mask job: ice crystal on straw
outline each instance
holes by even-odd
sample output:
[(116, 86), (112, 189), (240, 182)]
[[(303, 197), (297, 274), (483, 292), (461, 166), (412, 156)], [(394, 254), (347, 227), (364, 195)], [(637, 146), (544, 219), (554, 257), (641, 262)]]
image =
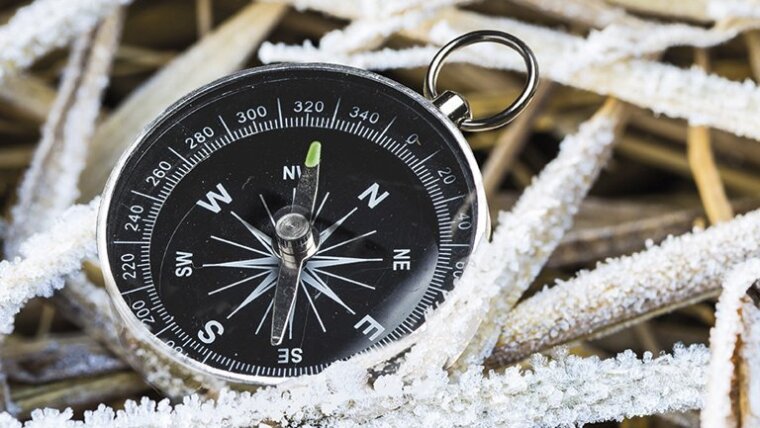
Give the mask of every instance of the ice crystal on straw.
[(42, 130), (42, 137), (35, 152), (30, 166), (24, 176), (18, 191), (18, 200), (12, 211), (12, 219), (5, 241), (5, 253), (12, 256), (17, 253), (19, 243), (35, 232), (47, 228), (51, 220), (76, 201), (79, 195), (78, 187), (79, 175), (84, 166), (90, 140), (100, 108), (101, 95), (108, 82), (108, 74), (119, 32), (120, 17), (113, 16), (101, 29), (97, 36), (107, 39), (94, 44), (90, 35), (81, 36), (73, 46), (68, 65), (64, 72), (60, 89)]
[(501, 295), (480, 310), (488, 310), (485, 323), (472, 343), (466, 358), (474, 357), (477, 362), (491, 351), (498, 335), (498, 329), (513, 306), (538, 274), (541, 268), (572, 224), (572, 220), (585, 196), (609, 157), (620, 105), (603, 110), (590, 120), (581, 125), (577, 134), (566, 137), (561, 144), (557, 158), (546, 166), (544, 170), (525, 191), (512, 210), (508, 213), (503, 212), (499, 215), (498, 224), (493, 236), (493, 242), (487, 251), (487, 256), (476, 259), (477, 267), (465, 273), (462, 282), (476, 281), (480, 284), (493, 284)]
[[(742, 426), (756, 426), (760, 421), (760, 400), (757, 396), (758, 383), (756, 381), (747, 385), (739, 385), (740, 388), (751, 388), (746, 396), (748, 403), (744, 406), (747, 413), (743, 418), (734, 414), (735, 407), (731, 400), (733, 389), (737, 382), (741, 384), (740, 374), (751, 377), (760, 375), (757, 352), (759, 348), (757, 323), (760, 319), (760, 311), (747, 296), (746, 292), (760, 277), (760, 259), (752, 259), (736, 266), (726, 277), (721, 295), (716, 307), (716, 326), (711, 330), (710, 339), (711, 356), (708, 373), (708, 382), (705, 397), (705, 405), (701, 417), (702, 427), (738, 426), (738, 420), (742, 420)], [(744, 366), (741, 370), (736, 366), (736, 356), (742, 356)], [(741, 348), (737, 355), (737, 347)]]
[[(757, 351), (760, 347), (760, 308), (750, 302), (744, 301), (742, 308), (742, 330), (741, 339), (743, 344), (740, 354), (743, 363), (742, 370), (743, 377), (742, 382), (742, 395), (746, 400), (746, 404), (743, 409), (742, 422), (747, 426), (760, 426), (760, 356)], [(757, 282), (760, 277), (757, 260), (751, 271), (756, 276), (753, 286), (757, 287)]]
[(760, 18), (760, 3), (755, 0), (710, 0), (706, 2), (706, 14), (713, 19), (721, 19), (737, 17), (752, 18)]
[(32, 236), (20, 246), (21, 258), (0, 262), (0, 281), (3, 285), (0, 289), (0, 333), (7, 334), (11, 332), (14, 316), (29, 299), (36, 296), (48, 296), (63, 285), (63, 277), (80, 269), (83, 260), (96, 257), (95, 232), (95, 221), (99, 198), (87, 205), (76, 205), (65, 211), (49, 230)]
[(458, 4), (474, 2), (474, 0), (388, 0), (384, 1), (370, 0), (358, 0), (347, 2), (343, 1), (321, 0), (289, 0), (284, 2), (291, 4), (298, 9), (310, 9), (325, 12), (337, 17), (357, 20), (360, 19), (371, 19), (384, 18), (423, 8), (438, 8)]
[(26, 68), (32, 64), (34, 60), (56, 48), (64, 47), (77, 36), (90, 31), (103, 17), (108, 15), (119, 5), (128, 4), (132, 0), (37, 0), (17, 12), (6, 25), (0, 27), (0, 83), (6, 75)]
[[(753, 119), (760, 114), (760, 88), (751, 81), (737, 82), (697, 69), (686, 69), (643, 59), (626, 59), (610, 63), (605, 56), (612, 53), (624, 57), (631, 54), (642, 54), (639, 45), (659, 50), (676, 44), (707, 45), (730, 38), (740, 29), (748, 29), (740, 20), (732, 30), (725, 29), (703, 32), (699, 30), (664, 32), (669, 38), (664, 40), (654, 39), (651, 44), (643, 43), (639, 36), (633, 41), (619, 42), (632, 35), (652, 33), (652, 30), (626, 30), (621, 38), (603, 48), (598, 40), (590, 46), (580, 37), (507, 18), (494, 18), (470, 12), (448, 10), (441, 13), (419, 28), (408, 30), (407, 34), (424, 42), (439, 45), (465, 32), (486, 28), (509, 32), (525, 40), (534, 51), (541, 65), (542, 76), (564, 84), (601, 94), (609, 95), (672, 117), (688, 119), (692, 124), (706, 125), (753, 138), (760, 138), (760, 122)], [(308, 43), (301, 46), (270, 44), (263, 44), (259, 55), (262, 61), (334, 62), (372, 69), (384, 69), (418, 67), (427, 65), (437, 50), (435, 46), (412, 47), (398, 50), (385, 48), (377, 51), (348, 53), (322, 50)], [(484, 44), (452, 55), (452, 59), (500, 69), (523, 70), (523, 61), (516, 55), (503, 55), (503, 47)], [(577, 72), (567, 65), (576, 63), (579, 57), (585, 58), (586, 66)], [(752, 26), (760, 26), (760, 22), (752, 22)]]
[[(377, 380), (374, 387), (357, 385), (349, 374), (360, 373), (344, 366), (345, 372), (317, 376), (308, 388), (291, 387), (288, 393), (279, 388), (265, 389), (252, 394), (225, 392), (215, 401), (207, 401), (191, 395), (173, 408), (166, 400), (157, 403), (148, 399), (127, 403), (124, 410), (116, 411), (105, 406), (85, 413), (84, 422), (68, 422), (72, 412), (35, 411), (26, 427), (51, 426), (83, 428), (105, 426), (119, 427), (150, 426), (175, 427), (202, 426), (250, 426), (264, 420), (285, 424), (315, 424), (346, 427), (369, 426), (490, 426), (503, 425), (513, 427), (561, 426), (661, 412), (682, 411), (699, 407), (709, 352), (701, 345), (687, 348), (676, 348), (673, 354), (654, 358), (648, 354), (641, 360), (628, 351), (608, 360), (563, 356), (556, 360), (534, 359), (530, 370), (508, 369), (504, 373), (484, 376), (475, 369), (463, 375), (458, 383), (449, 382), (445, 372), (405, 387), (392, 375)], [(22, 426), (7, 415), (0, 415), (0, 422)], [(664, 389), (661, 381), (668, 378), (668, 384)]]
[[(613, 324), (623, 324), (640, 316), (661, 309), (675, 301), (684, 304), (708, 293), (715, 293), (719, 288), (723, 277), (733, 265), (760, 255), (760, 211), (756, 211), (728, 222), (716, 225), (705, 231), (669, 238), (663, 243), (636, 254), (604, 262), (591, 271), (584, 271), (572, 280), (559, 282), (521, 303), (506, 318), (498, 352), (501, 360), (513, 361), (547, 347), (575, 339), (579, 336), (594, 333)], [(737, 236), (745, 237), (738, 241)]]

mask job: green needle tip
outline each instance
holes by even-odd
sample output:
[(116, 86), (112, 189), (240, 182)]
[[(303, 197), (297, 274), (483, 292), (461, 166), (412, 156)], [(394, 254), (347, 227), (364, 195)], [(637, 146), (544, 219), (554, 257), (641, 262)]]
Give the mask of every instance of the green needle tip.
[(306, 167), (311, 168), (315, 167), (320, 164), (321, 154), (321, 143), (318, 141), (313, 141), (309, 147), (306, 157), (305, 164)]

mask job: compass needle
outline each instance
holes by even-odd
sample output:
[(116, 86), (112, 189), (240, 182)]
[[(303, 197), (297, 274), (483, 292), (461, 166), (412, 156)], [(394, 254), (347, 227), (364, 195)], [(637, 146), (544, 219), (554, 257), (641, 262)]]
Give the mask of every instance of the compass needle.
[(294, 190), (293, 207), (301, 208), (307, 211), (310, 219), (314, 210), (316, 199), (318, 193), (322, 146), (319, 141), (313, 141), (310, 145), (307, 152), (300, 177), (297, 186)]
[(310, 145), (305, 158), (303, 169), (293, 196), (293, 205), (277, 218), (275, 224), (275, 231), (280, 257), (279, 272), (276, 285), (272, 315), (272, 324), (270, 340), (272, 346), (277, 346), (282, 343), (286, 325), (291, 337), (292, 333), (293, 312), (296, 304), (297, 293), (304, 264), (316, 252), (317, 246), (310, 219), (314, 209), (319, 182), (319, 173), (321, 161), (321, 142), (313, 141)]
[(288, 323), (295, 305), (297, 286), (299, 280), (301, 267), (291, 267), (281, 266), (279, 272), (275, 294), (273, 302), (273, 314), (271, 336), (271, 345), (276, 346), (282, 344), (285, 328)]

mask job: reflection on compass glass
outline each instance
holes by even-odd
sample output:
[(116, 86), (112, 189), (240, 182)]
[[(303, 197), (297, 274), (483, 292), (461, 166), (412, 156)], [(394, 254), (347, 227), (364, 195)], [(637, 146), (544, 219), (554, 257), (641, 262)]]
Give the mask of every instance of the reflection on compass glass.
[(174, 106), (146, 132), (120, 167), (119, 174), (110, 184), (104, 240), (112, 292), (123, 315), (140, 324), (162, 342), (196, 362), (196, 366), (243, 379), (277, 378), (318, 372), (332, 362), (400, 338), (421, 326), (426, 310), (445, 299), (445, 291), (452, 288), (485, 225), (484, 207), (479, 206), (471, 157), (448, 121), (424, 100), (388, 81), (343, 67), (286, 67), (251, 70), (210, 85)]

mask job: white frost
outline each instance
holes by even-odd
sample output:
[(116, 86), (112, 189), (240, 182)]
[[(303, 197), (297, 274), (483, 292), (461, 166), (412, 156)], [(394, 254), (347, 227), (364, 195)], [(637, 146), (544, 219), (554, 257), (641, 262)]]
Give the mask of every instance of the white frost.
[[(557, 360), (534, 359), (530, 371), (511, 368), (500, 374), (482, 375), (477, 369), (464, 374), (457, 383), (450, 382), (444, 372), (405, 387), (393, 375), (379, 378), (372, 387), (357, 382), (356, 371), (349, 370), (315, 379), (310, 388), (272, 388), (250, 393), (223, 392), (217, 401), (204, 401), (194, 396), (185, 398), (182, 403), (172, 407), (166, 399), (158, 403), (145, 398), (140, 403), (128, 402), (123, 410), (116, 411), (103, 405), (94, 411), (85, 412), (84, 423), (71, 421), (71, 411), (36, 410), (25, 427), (55, 426), (63, 428), (84, 428), (108, 426), (114, 428), (143, 426), (162, 427), (252, 426), (263, 420), (287, 425), (310, 424), (345, 427), (372, 426), (382, 427), (435, 426), (440, 428), (466, 426), (546, 427), (567, 426), (605, 420), (617, 420), (638, 415), (699, 409), (709, 354), (704, 345), (687, 348), (676, 348), (673, 354), (654, 358), (648, 353), (640, 360), (630, 351), (606, 360), (561, 355)], [(0, 414), (0, 423), (17, 427), (23, 426), (6, 414)]]
[(743, 18), (760, 18), (760, 3), (756, 0), (707, 0), (706, 14), (712, 19)]
[(735, 37), (743, 31), (760, 27), (760, 22), (750, 21), (738, 21), (729, 25), (723, 25), (708, 29), (678, 23), (674, 24), (657, 24), (648, 22), (635, 26), (612, 24), (600, 30), (594, 30), (589, 35), (577, 48), (577, 54), (572, 62), (568, 62), (566, 72), (571, 73), (582, 73), (584, 68), (595, 65), (603, 65), (630, 58), (640, 58), (647, 55), (663, 51), (671, 47), (680, 46), (708, 47), (718, 45)]
[[(660, 50), (668, 46), (686, 43), (701, 46), (726, 40), (747, 27), (760, 25), (760, 21), (749, 23), (742, 21), (719, 29), (707, 30), (675, 26), (640, 29), (622, 29), (613, 26), (608, 32), (615, 36), (609, 41), (603, 36), (593, 36), (588, 40), (559, 31), (506, 18), (494, 18), (474, 13), (450, 9), (418, 29), (408, 31), (410, 36), (432, 45), (397, 50), (385, 48), (377, 51), (349, 53), (321, 50), (306, 42), (301, 47), (271, 43), (262, 45), (259, 56), (262, 61), (335, 62), (370, 69), (410, 68), (428, 65), (440, 45), (465, 32), (488, 28), (509, 32), (523, 39), (534, 51), (538, 59), (542, 76), (566, 85), (617, 98), (671, 117), (687, 119), (692, 125), (705, 125), (760, 140), (760, 122), (754, 119), (760, 114), (760, 88), (752, 81), (736, 82), (695, 68), (686, 69), (643, 59), (620, 59), (632, 55), (642, 55), (651, 49)], [(523, 71), (525, 66), (517, 55), (504, 55), (504, 47), (482, 44), (452, 55), (452, 60), (469, 62), (485, 67)], [(607, 56), (617, 57), (618, 61), (610, 63)]]
[(609, 260), (600, 264), (592, 271), (583, 271), (570, 281), (558, 281), (554, 287), (547, 288), (521, 303), (509, 315), (504, 324), (497, 357), (504, 362), (515, 361), (532, 353), (604, 329), (608, 332), (611, 325), (620, 325), (643, 315), (651, 314), (675, 304), (684, 305), (714, 293), (719, 289), (723, 277), (733, 265), (760, 255), (760, 209), (705, 230), (666, 239), (663, 243), (633, 255)]
[(430, 10), (414, 10), (409, 12), (384, 18), (368, 18), (354, 21), (343, 29), (333, 30), (323, 35), (319, 42), (319, 50), (342, 53), (367, 50), (378, 46), (389, 36), (401, 30), (419, 25), (434, 12)]
[(20, 251), (21, 257), (12, 260), (0, 262), (0, 334), (8, 334), (12, 331), (14, 316), (29, 299), (38, 296), (49, 296), (63, 285), (63, 277), (79, 270), (84, 259), (96, 257), (95, 224), (99, 198), (86, 205), (76, 205), (65, 211), (48, 230), (31, 237), (21, 245)]
[[(742, 309), (742, 333), (741, 337), (743, 345), (740, 354), (743, 362), (744, 378), (745, 383), (742, 387), (746, 394), (745, 395), (747, 401), (742, 419), (745, 427), (756, 427), (760, 426), (760, 356), (758, 352), (760, 348), (760, 309), (752, 302), (744, 301)], [(754, 265), (755, 281), (760, 278), (760, 270)], [(756, 281), (754, 287), (758, 286)]]
[(340, 18), (356, 20), (365, 19), (381, 19), (405, 13), (405, 12), (425, 8), (438, 8), (458, 4), (469, 3), (476, 0), (357, 0), (346, 1), (324, 0), (283, 0), (282, 3), (288, 3), (300, 10), (309, 9), (324, 12)]
[(53, 50), (67, 45), (77, 36), (90, 31), (104, 17), (111, 13), (117, 6), (130, 3), (131, 0), (37, 0), (18, 10), (6, 25), (0, 27), (0, 82), (9, 74), (27, 68), (38, 58)]
[(50, 221), (75, 202), (79, 195), (78, 181), (87, 156), (88, 146), (100, 108), (101, 95), (108, 82), (108, 74), (119, 31), (113, 30), (120, 25), (120, 17), (113, 17), (101, 27), (107, 40), (92, 41), (89, 35), (81, 36), (74, 44), (57, 96), (42, 130), (42, 137), (34, 153), (30, 167), (25, 173), (18, 191), (18, 200), (12, 210), (12, 220), (4, 243), (6, 256), (16, 256), (19, 243), (35, 232), (49, 228)]
[[(288, 3), (300, 10), (310, 9), (326, 13), (343, 19), (382, 18), (425, 6), (442, 6), (471, 3), (476, 0), (354, 0), (350, 1), (320, 0), (277, 0), (283, 3)], [(702, 20), (723, 20), (750, 17), (760, 17), (760, 3), (756, 0), (702, 0), (677, 2), (672, 5), (667, 2), (654, 2), (651, 6), (669, 9), (670, 15), (678, 15), (679, 3), (685, 3), (690, 12), (685, 17)], [(613, 22), (624, 16), (624, 10), (599, 3), (595, 0), (519, 0), (518, 3), (532, 6), (540, 10), (549, 11), (571, 19), (586, 20), (589, 13), (595, 14), (594, 18), (599, 22)], [(647, 2), (630, 2), (631, 4), (640, 3), (645, 7)], [(664, 3), (664, 6), (657, 3)]]
[(469, 281), (479, 284), (477, 293), (489, 296), (495, 293), (485, 291), (491, 287), (501, 294), (479, 310), (487, 312), (484, 324), (470, 344), (466, 359), (475, 359), (464, 363), (478, 362), (490, 353), (497, 340), (500, 329), (515, 304), (538, 274), (545, 263), (573, 222), (573, 218), (591, 186), (608, 160), (615, 134), (614, 129), (617, 123), (615, 113), (604, 109), (588, 121), (582, 124), (576, 134), (567, 137), (561, 142), (559, 155), (541, 173), (525, 191), (511, 211), (500, 213), (492, 242), (485, 249), (486, 256), (476, 260), (477, 264), (466, 271), (460, 284)]
[[(752, 323), (760, 321), (760, 310), (756, 308), (747, 295), (747, 291), (760, 277), (760, 259), (752, 259), (735, 267), (726, 277), (721, 295), (716, 307), (716, 324), (710, 334), (710, 346), (711, 356), (708, 373), (708, 381), (705, 397), (705, 406), (701, 415), (701, 426), (705, 428), (738, 426), (732, 396), (737, 369), (734, 359), (740, 336), (742, 340), (740, 352), (744, 355), (743, 361), (749, 364), (749, 371), (744, 375), (758, 376), (757, 354), (760, 344), (757, 335), (758, 327)], [(760, 408), (757, 395), (760, 386), (756, 380), (750, 387), (748, 410), (757, 412)], [(753, 421), (742, 418), (742, 426), (751, 427), (760, 423), (760, 413), (748, 415)]]

